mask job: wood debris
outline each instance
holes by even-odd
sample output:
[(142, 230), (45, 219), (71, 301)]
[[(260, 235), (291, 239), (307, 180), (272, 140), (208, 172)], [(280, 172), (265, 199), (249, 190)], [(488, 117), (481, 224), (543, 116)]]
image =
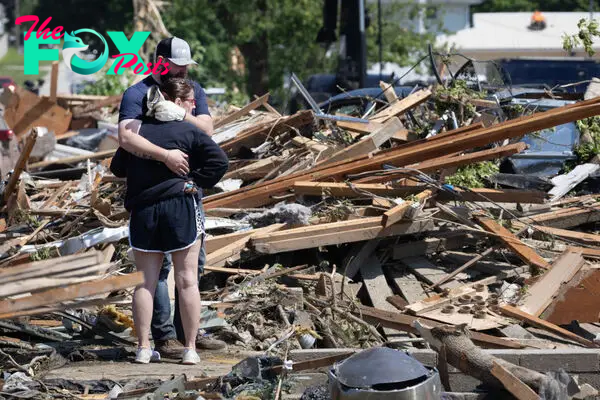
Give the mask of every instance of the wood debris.
[[(268, 93), (237, 109), (215, 110), (215, 139), (230, 157), (230, 171), (214, 189), (206, 191), (203, 203), (207, 215), (206, 266), (201, 282), (203, 306), (202, 323), (211, 336), (226, 341), (233, 349), (258, 351), (285, 356), (291, 348), (363, 349), (386, 344), (406, 349), (420, 349), (432, 333), (442, 335), (450, 364), (458, 355), (454, 341), (463, 341), (479, 356), (479, 348), (521, 350), (533, 347), (528, 340), (495, 336), (499, 329), (519, 322), (531, 329), (541, 348), (598, 348), (596, 342), (570, 330), (568, 316), (576, 315), (587, 323), (598, 323), (598, 312), (581, 309), (597, 302), (600, 209), (597, 195), (565, 196), (564, 190), (519, 189), (486, 182), (486, 187), (471, 188), (461, 184), (450, 184), (455, 170), (485, 161), (496, 163), (528, 149), (520, 139), (527, 134), (600, 114), (598, 98), (488, 125), (466, 121), (455, 130), (448, 126), (434, 136), (416, 132), (412, 117), (430, 123), (434, 90), (425, 88), (378, 110), (364, 124), (318, 119), (312, 111), (303, 110), (291, 115), (279, 115), (269, 104)], [(89, 323), (107, 314), (106, 305), (115, 302), (114, 314), (125, 320), (131, 316), (131, 289), (143, 281), (128, 253), (128, 214), (124, 208), (125, 182), (107, 172), (116, 145), (88, 150), (63, 144), (81, 137), (77, 124), (97, 123), (100, 114), (113, 112), (121, 97), (63, 96), (54, 94), (48, 99), (26, 94), (20, 100), (9, 96), (7, 119), (23, 143), (21, 155), (2, 188), (3, 203), (0, 218), (0, 320), (0, 365), (4, 368), (21, 369), (1, 357), (6, 345), (33, 349), (50, 328), (75, 319), (81, 331), (68, 330), (63, 339), (76, 342), (92, 332), (109, 343), (133, 343), (110, 327)], [(485, 357), (484, 364), (470, 360), (470, 374), (492, 386), (503, 387), (520, 398), (532, 398), (532, 390), (539, 394), (540, 372), (529, 374), (505, 362)], [(45, 157), (31, 157), (40, 127), (47, 127), (59, 142)], [(222, 378), (211, 377), (181, 383), (195, 390), (207, 390)], [(307, 362), (307, 368), (329, 366), (346, 355)], [(578, 305), (578, 284), (595, 290)], [(568, 181), (569, 190), (590, 176), (592, 169)], [(563, 339), (566, 343), (535, 334), (534, 327)], [(474, 107), (490, 106), (484, 102), (474, 102)], [(22, 333), (35, 331), (34, 339)]]

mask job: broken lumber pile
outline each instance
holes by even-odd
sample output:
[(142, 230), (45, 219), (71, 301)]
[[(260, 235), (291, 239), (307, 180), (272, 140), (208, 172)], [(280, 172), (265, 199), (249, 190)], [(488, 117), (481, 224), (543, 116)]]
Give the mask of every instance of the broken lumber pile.
[[(203, 307), (200, 323), (210, 337), (225, 341), (233, 349), (259, 351), (285, 356), (290, 349), (363, 348), (385, 345), (406, 349), (422, 349), (425, 340), (415, 322), (449, 332), (468, 332), (475, 345), (491, 349), (566, 349), (597, 348), (592, 327), (573, 329), (571, 316), (588, 325), (598, 324), (598, 313), (588, 311), (597, 299), (598, 224), (600, 211), (595, 195), (583, 188), (581, 194), (552, 200), (547, 188), (494, 185), (492, 177), (509, 158), (530, 150), (522, 137), (538, 131), (600, 114), (600, 100), (593, 99), (546, 111), (486, 125), (461, 117), (458, 129), (446, 123), (424, 133), (413, 120), (424, 126), (436, 125), (435, 89), (425, 88), (365, 115), (365, 123), (324, 120), (315, 111), (303, 110), (291, 115), (281, 115), (269, 105), (267, 94), (241, 107), (215, 112), (215, 139), (230, 157), (230, 169), (220, 184), (204, 193), (206, 263), (200, 284)], [(128, 215), (123, 206), (126, 186), (107, 171), (114, 149), (83, 150), (56, 158), (29, 157), (38, 128), (31, 130), (19, 134), (25, 146), (20, 161), (4, 187), (0, 224), (0, 321), (11, 325), (18, 316), (24, 325), (5, 329), (15, 335), (31, 332), (34, 318), (44, 318), (52, 325), (82, 315), (98, 319), (107, 313), (107, 303), (116, 303), (114, 316), (131, 317), (131, 299), (128, 290), (141, 282), (128, 243)], [(81, 118), (112, 109), (118, 98), (58, 98)], [(482, 380), (499, 386), (515, 388), (515, 370), (505, 364), (492, 364)], [(102, 328), (82, 326), (112, 343), (130, 343), (110, 323)], [(479, 177), (481, 166), (493, 166), (493, 173)], [(491, 105), (480, 99), (472, 104), (479, 111)], [(595, 288), (583, 295), (577, 288)], [(67, 331), (71, 338), (79, 337), (77, 332)]]

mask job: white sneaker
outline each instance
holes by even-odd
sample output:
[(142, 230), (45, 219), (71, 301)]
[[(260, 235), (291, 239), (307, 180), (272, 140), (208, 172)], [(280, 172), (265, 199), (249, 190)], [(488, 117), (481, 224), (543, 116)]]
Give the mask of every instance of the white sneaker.
[(147, 364), (151, 362), (152, 361), (156, 361), (160, 360), (160, 354), (157, 352), (151, 349), (147, 348), (138, 348), (136, 355), (135, 361), (136, 363)]
[(200, 362), (200, 358), (195, 349), (186, 348), (183, 353), (182, 360), (182, 364), (187, 365), (194, 365), (199, 363)]

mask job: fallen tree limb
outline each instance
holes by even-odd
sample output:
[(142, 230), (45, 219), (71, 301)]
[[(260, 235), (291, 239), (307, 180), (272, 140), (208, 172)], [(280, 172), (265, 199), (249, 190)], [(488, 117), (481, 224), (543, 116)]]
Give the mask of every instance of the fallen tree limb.
[(488, 385), (499, 388), (505, 388), (503, 382), (496, 377), (492, 371), (495, 363), (539, 394), (544, 394), (546, 398), (567, 398), (567, 390), (565, 385), (549, 376), (511, 363), (486, 353), (473, 343), (465, 326), (450, 326), (430, 327), (416, 320), (414, 325), (422, 337), (438, 352), (444, 345), (447, 363)]

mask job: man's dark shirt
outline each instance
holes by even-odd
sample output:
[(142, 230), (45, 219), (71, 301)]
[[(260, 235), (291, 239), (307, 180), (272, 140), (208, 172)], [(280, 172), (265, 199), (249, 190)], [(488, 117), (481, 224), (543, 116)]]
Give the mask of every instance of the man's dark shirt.
[[(199, 188), (211, 188), (221, 179), (228, 169), (228, 158), (221, 148), (206, 134), (190, 123), (181, 121), (162, 122), (150, 117), (143, 117), (139, 134), (157, 146), (170, 150), (178, 149), (189, 155), (190, 173), (186, 176), (181, 176), (174, 173), (162, 162), (137, 157), (119, 148), (113, 158), (110, 168), (114, 175), (118, 177), (127, 177), (127, 191), (125, 201), (125, 208), (130, 211), (134, 207), (145, 206), (165, 198), (184, 195), (183, 189), (186, 181), (193, 180)], [(198, 193), (199, 201), (201, 198), (201, 189)]]
[[(150, 87), (158, 84), (151, 74), (141, 81), (130, 87), (124, 92), (119, 111), (119, 122), (128, 119), (133, 119), (142, 120), (148, 110), (147, 105), (147, 92)], [(193, 86), (196, 106), (192, 112), (192, 116), (203, 115), (210, 115), (205, 92), (199, 84), (194, 81), (190, 81)]]

